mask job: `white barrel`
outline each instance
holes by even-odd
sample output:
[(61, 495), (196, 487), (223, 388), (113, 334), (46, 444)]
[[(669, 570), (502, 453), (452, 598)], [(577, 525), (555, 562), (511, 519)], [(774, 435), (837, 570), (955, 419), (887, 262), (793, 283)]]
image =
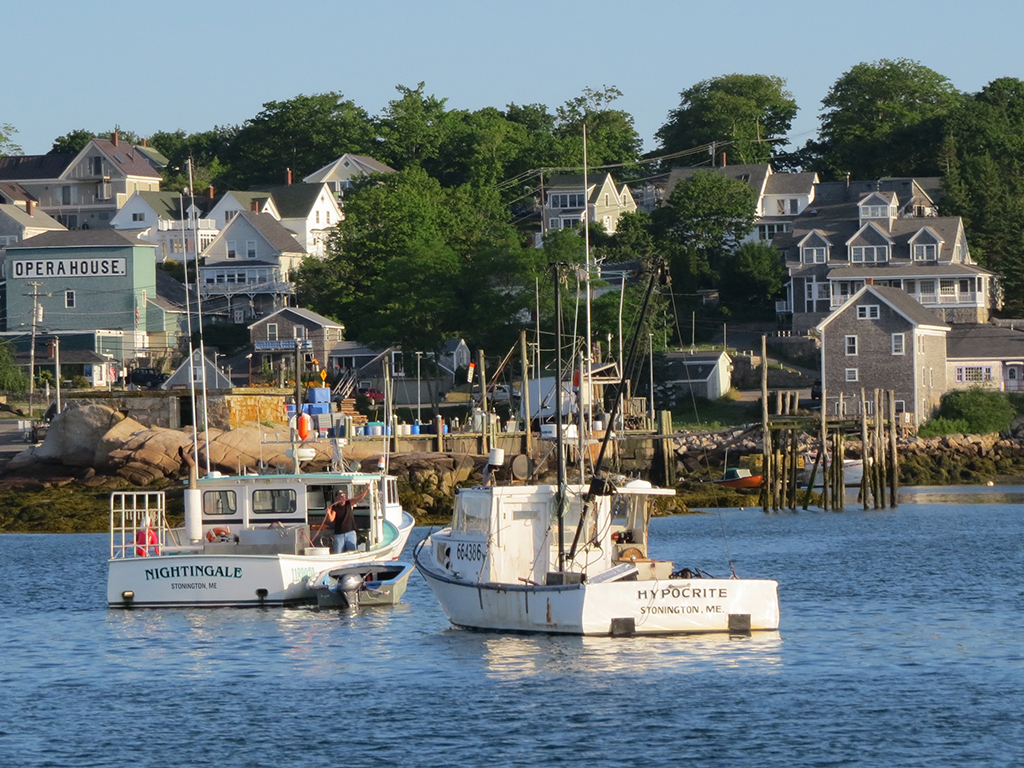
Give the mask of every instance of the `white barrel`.
[(492, 466), (503, 466), (505, 453), (503, 448), (491, 448), (489, 456), (489, 464)]

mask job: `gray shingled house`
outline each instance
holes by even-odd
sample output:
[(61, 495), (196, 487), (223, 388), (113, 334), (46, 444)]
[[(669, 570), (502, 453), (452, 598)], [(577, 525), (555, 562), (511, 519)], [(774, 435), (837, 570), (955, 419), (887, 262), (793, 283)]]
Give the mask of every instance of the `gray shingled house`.
[(786, 299), (777, 303), (777, 313), (797, 331), (807, 331), (854, 296), (865, 284), (898, 288), (935, 313), (946, 323), (987, 323), (990, 308), (996, 305), (995, 275), (972, 262), (961, 218), (938, 216), (939, 183), (936, 179), (891, 178), (865, 182), (829, 182), (816, 184), (813, 203), (791, 221), (791, 232), (778, 232), (772, 240), (782, 253), (790, 277)]
[(947, 335), (951, 329), (933, 311), (926, 308), (901, 289), (868, 284), (862, 287), (817, 326), (821, 341), (821, 366), (824, 395), (823, 406), (830, 415), (858, 415), (861, 411), (860, 390), (894, 390), (897, 411), (906, 415), (901, 417), (905, 423), (918, 426), (932, 416), (947, 388), (946, 367)]

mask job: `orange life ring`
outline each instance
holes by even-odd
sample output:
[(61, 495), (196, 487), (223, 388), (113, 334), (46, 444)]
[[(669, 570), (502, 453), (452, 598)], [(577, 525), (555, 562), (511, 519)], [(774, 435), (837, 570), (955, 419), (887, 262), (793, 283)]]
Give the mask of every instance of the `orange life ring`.
[(229, 536), (231, 532), (229, 527), (215, 527), (206, 533), (206, 538), (209, 542), (213, 542), (222, 536)]
[(160, 553), (157, 533), (151, 528), (147, 527), (138, 531), (135, 537), (135, 556), (144, 557), (148, 556), (150, 547), (154, 548), (154, 554), (159, 555)]

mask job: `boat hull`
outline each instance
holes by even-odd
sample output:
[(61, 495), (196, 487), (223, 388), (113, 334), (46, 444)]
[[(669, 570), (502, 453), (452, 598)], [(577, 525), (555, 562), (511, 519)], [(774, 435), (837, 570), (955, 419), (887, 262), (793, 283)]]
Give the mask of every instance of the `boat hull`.
[(183, 553), (143, 557), (113, 558), (108, 561), (107, 603), (112, 607), (168, 607), (277, 606), (316, 602), (316, 597), (308, 582), (311, 576), (330, 568), (398, 558), (412, 530), (413, 520), (408, 514), (395, 539), (385, 546), (366, 552), (351, 552), (335, 555), (318, 553), (309, 555), (275, 554), (271, 555)]
[(752, 476), (726, 480), (713, 480), (715, 484), (725, 487), (743, 489), (751, 489), (760, 488), (762, 484), (762, 475)]
[(417, 558), (417, 565), (452, 625), (469, 629), (517, 632), (586, 635), (658, 635), (766, 631), (779, 629), (778, 582), (767, 580), (719, 579), (682, 579), (625, 581), (557, 586), (518, 585), (469, 582), (452, 578)]

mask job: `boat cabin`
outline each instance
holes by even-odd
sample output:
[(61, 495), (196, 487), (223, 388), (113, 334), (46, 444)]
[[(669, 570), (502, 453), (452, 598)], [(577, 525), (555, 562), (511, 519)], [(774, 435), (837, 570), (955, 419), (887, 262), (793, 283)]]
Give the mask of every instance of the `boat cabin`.
[[(341, 490), (350, 498), (356, 498), (367, 485), (371, 489), (354, 508), (357, 530), (357, 547), (367, 550), (387, 539), (386, 520), (396, 527), (402, 522), (395, 478), (375, 475), (356, 473), (335, 474), (210, 477), (199, 480), (203, 531), (208, 540), (214, 536), (240, 544), (262, 545), (272, 543), (274, 538), (295, 538), (295, 548), (314, 545), (311, 538), (324, 521), (325, 512)], [(328, 546), (332, 535), (329, 522), (319, 536), (316, 546)]]
[[(550, 485), (535, 486), (497, 486), (462, 489), (457, 493), (450, 537), (434, 536), (437, 560), (459, 577), (482, 582), (547, 584), (559, 569), (557, 487)], [(618, 562), (644, 560), (647, 556), (649, 497), (660, 492), (644, 482), (642, 486), (618, 488), (612, 496), (596, 496), (587, 511), (573, 561), (566, 563), (564, 571), (583, 574), (604, 572)], [(562, 519), (563, 551), (568, 555), (576, 538), (586, 486), (568, 486)]]

